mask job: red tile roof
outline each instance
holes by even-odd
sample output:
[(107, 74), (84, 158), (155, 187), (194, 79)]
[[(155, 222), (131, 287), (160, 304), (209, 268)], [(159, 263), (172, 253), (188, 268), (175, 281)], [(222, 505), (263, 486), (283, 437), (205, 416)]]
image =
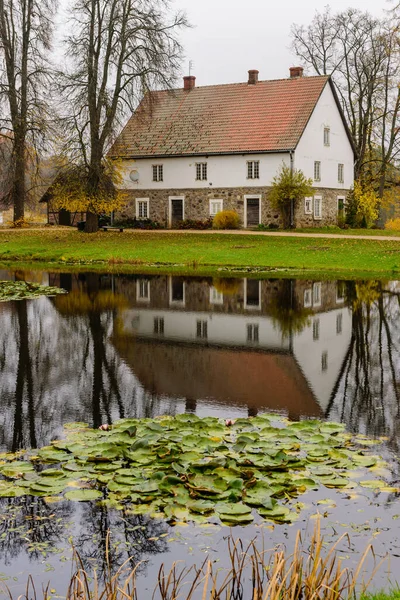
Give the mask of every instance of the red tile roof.
[(243, 83), (197, 87), (189, 91), (180, 90), (151, 92), (144, 100), (131, 118), (111, 149), (110, 156), (127, 157), (168, 156), (265, 152), (276, 152), (295, 149), (316, 104), (328, 80), (328, 75), (268, 81), (261, 81), (254, 85)]

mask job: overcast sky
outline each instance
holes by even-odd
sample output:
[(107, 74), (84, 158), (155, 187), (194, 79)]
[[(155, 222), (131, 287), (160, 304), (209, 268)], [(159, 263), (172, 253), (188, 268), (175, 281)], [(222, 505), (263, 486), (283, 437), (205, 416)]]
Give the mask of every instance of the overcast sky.
[[(189, 59), (194, 62), (193, 74), (197, 77), (196, 84), (201, 85), (246, 81), (248, 69), (259, 69), (261, 80), (288, 77), (288, 68), (298, 62), (289, 49), (291, 24), (309, 24), (316, 10), (322, 11), (328, 2), (313, 0), (174, 0), (175, 7), (186, 11), (193, 28), (183, 33), (181, 37), (187, 58), (183, 69), (187, 75)], [(351, 7), (367, 10), (376, 16), (380, 16), (394, 4), (386, 0), (334, 0), (329, 4), (334, 12)]]

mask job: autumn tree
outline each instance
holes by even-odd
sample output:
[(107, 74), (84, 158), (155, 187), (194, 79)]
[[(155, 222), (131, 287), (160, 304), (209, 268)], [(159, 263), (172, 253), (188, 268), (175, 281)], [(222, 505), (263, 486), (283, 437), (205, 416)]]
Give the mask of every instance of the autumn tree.
[(293, 169), (287, 165), (283, 164), (280, 169), (279, 173), (273, 178), (269, 199), (273, 207), (280, 211), (283, 219), (284, 228), (295, 226), (294, 219), (295, 211), (301, 199), (313, 195), (312, 180), (305, 177), (304, 173), (300, 170)]
[[(67, 142), (67, 152), (71, 161), (84, 167), (86, 191), (89, 198), (96, 198), (103, 177), (105, 156), (117, 128), (123, 119), (135, 109), (139, 100), (150, 88), (159, 87), (169, 88), (175, 82), (181, 59), (181, 46), (177, 38), (178, 29), (187, 25), (185, 15), (181, 13), (172, 14), (170, 10), (170, 0), (72, 0), (71, 13), (72, 24), (71, 33), (65, 42), (70, 63), (62, 77), (62, 93), (65, 108), (62, 121)], [(98, 227), (98, 219), (93, 205), (87, 212), (86, 232), (95, 232)]]
[(4, 69), (0, 68), (0, 132), (6, 133), (12, 144), (12, 154), (10, 180), (10, 198), (14, 208), (14, 222), (24, 218), (24, 207), (28, 192), (26, 176), (28, 170), (36, 160), (38, 150), (43, 143), (48, 112), (47, 98), (50, 83), (51, 71), (48, 60), (56, 0), (0, 0), (0, 60)]
[(332, 14), (328, 6), (322, 13), (317, 13), (309, 25), (292, 25), (292, 50), (317, 75), (332, 75), (342, 107), (356, 145), (355, 177), (372, 182), (379, 193), (382, 198), (388, 181), (388, 173), (399, 155), (400, 149), (399, 122), (400, 100), (400, 89), (398, 85), (400, 74), (398, 32), (389, 19), (379, 19), (372, 17), (369, 13), (354, 9)]

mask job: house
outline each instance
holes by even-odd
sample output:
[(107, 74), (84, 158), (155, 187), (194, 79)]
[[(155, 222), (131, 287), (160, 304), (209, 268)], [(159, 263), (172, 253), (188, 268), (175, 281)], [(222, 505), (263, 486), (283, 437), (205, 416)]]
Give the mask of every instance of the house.
[(347, 195), (353, 184), (353, 169), (355, 148), (330, 76), (305, 77), (301, 67), (291, 67), (289, 79), (260, 81), (256, 70), (249, 71), (248, 82), (197, 87), (194, 75), (185, 77), (183, 89), (150, 92), (143, 100), (111, 148), (108, 156), (119, 161), (122, 175), (121, 187), (126, 192), (128, 200), (121, 216), (125, 218), (150, 218), (172, 228), (182, 219), (205, 219), (224, 209), (233, 209), (239, 213), (243, 227), (279, 224), (281, 217), (268, 201), (268, 191), (282, 164), (301, 170), (313, 181), (314, 195), (303, 200), (295, 213), (296, 226), (308, 227), (335, 224), (345, 205)]

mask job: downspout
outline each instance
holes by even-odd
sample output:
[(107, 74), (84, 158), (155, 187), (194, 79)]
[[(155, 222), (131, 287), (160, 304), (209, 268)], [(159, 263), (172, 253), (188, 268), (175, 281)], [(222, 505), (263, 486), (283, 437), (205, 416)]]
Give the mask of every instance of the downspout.
[[(293, 198), (291, 198), (290, 203), (290, 228), (294, 229), (294, 203)], [(293, 176), (294, 170), (294, 154), (292, 150), (290, 152), (290, 170), (291, 176)]]

